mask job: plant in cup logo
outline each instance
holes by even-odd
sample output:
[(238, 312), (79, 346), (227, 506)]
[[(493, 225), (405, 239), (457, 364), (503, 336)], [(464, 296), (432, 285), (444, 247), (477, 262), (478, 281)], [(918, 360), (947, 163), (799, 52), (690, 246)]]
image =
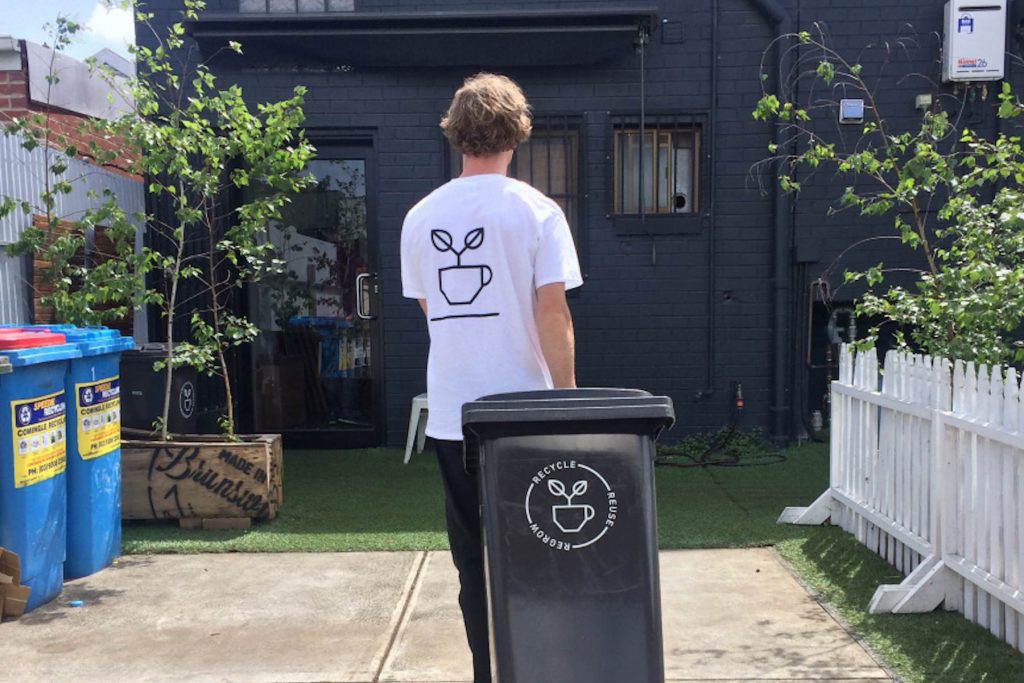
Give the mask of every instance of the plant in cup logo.
[(595, 509), (589, 505), (572, 505), (572, 500), (586, 492), (589, 487), (587, 480), (580, 480), (574, 483), (571, 493), (566, 493), (565, 485), (561, 481), (554, 479), (548, 479), (548, 489), (554, 495), (566, 498), (566, 505), (557, 505), (552, 507), (552, 518), (557, 527), (565, 533), (579, 533), (585, 525), (593, 519)]
[[(449, 306), (468, 306), (474, 303), (482, 291), (493, 281), (493, 271), (489, 265), (463, 265), (462, 260), (463, 254), (471, 250), (476, 250), (482, 246), (485, 238), (485, 228), (479, 227), (469, 232), (464, 238), (461, 249), (456, 247), (454, 238), (448, 231), (440, 229), (431, 230), (431, 238), (434, 248), (442, 253), (449, 252), (455, 254), (456, 262), (454, 266), (443, 267), (438, 270), (438, 280), (440, 291)], [(498, 313), (462, 313), (431, 318), (435, 321), (454, 318), (490, 317), (497, 316)]]
[[(595, 469), (572, 460), (563, 460), (544, 466), (533, 476), (525, 497), (525, 508), (529, 533), (545, 545), (556, 550), (567, 551), (583, 548), (594, 544), (614, 526), (618, 516), (618, 503), (616, 495), (603, 475)], [(568, 487), (566, 481), (574, 482)]]

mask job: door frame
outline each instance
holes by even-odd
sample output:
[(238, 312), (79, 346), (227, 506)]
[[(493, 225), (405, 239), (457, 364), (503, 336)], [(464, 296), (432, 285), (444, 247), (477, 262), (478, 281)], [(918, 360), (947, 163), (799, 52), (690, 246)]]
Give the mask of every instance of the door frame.
[[(383, 445), (386, 433), (386, 410), (384, 386), (383, 312), (380, 298), (381, 242), (378, 226), (378, 190), (377, 138), (376, 129), (323, 127), (305, 127), (306, 136), (318, 151), (315, 159), (362, 159), (365, 163), (367, 234), (366, 240), (368, 271), (373, 277), (375, 288), (372, 301), (375, 317), (370, 326), (371, 359), (370, 378), (373, 407), (372, 424), (369, 429), (324, 429), (320, 430), (298, 429), (280, 431), (285, 447), (305, 449), (350, 449), (375, 447)], [(249, 345), (248, 367), (253, 369), (252, 349)]]

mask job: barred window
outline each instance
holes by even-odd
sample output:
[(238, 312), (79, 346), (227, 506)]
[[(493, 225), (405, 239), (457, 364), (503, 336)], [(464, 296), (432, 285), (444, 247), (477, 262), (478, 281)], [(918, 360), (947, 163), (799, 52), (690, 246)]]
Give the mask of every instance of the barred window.
[[(510, 176), (529, 184), (559, 204), (565, 213), (575, 240), (580, 217), (581, 196), (579, 172), (580, 154), (580, 142), (579, 125), (567, 117), (547, 117), (534, 120), (531, 138), (516, 149), (509, 171)], [(451, 177), (457, 177), (462, 171), (462, 160), (458, 150), (451, 148)]]
[(620, 120), (615, 122), (613, 142), (614, 156), (613, 213), (618, 215), (641, 214), (695, 214), (700, 212), (701, 126), (695, 121), (665, 121), (663, 117), (657, 117), (645, 126), (642, 134), (638, 121)]

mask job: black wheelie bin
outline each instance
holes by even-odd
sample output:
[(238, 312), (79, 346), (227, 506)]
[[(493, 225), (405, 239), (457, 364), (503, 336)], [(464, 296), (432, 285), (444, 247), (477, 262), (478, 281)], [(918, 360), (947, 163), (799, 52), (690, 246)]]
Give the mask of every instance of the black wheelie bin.
[(664, 679), (654, 482), (655, 439), (675, 421), (671, 399), (632, 389), (572, 389), (493, 395), (463, 406), (467, 470), (478, 474), (481, 489), (493, 670), (498, 683), (661, 683)]

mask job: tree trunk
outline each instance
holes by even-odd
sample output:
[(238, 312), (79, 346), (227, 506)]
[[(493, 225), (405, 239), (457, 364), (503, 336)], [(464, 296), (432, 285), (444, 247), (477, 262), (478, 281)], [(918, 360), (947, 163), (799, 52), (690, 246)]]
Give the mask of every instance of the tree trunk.
[[(161, 434), (162, 440), (169, 441), (168, 425), (173, 378), (173, 368), (174, 338), (173, 329), (177, 290), (180, 277), (180, 270), (183, 257), (185, 240), (185, 227), (181, 226), (182, 232), (177, 244), (177, 250), (172, 275), (171, 290), (166, 310), (167, 320), (166, 326), (167, 340), (167, 349), (165, 375), (165, 390), (162, 414)], [(183, 197), (184, 188), (179, 181), (179, 197)]]
[(213, 221), (208, 219), (207, 224), (210, 248), (208, 252), (209, 272), (209, 281), (212, 321), (216, 338), (218, 362), (225, 390), (226, 410), (226, 423), (224, 427), (227, 436), (233, 438), (235, 434), (235, 426), (231, 380), (224, 352), (224, 344), (221, 339), (219, 291), (217, 285), (217, 278), (215, 256), (215, 234)]

